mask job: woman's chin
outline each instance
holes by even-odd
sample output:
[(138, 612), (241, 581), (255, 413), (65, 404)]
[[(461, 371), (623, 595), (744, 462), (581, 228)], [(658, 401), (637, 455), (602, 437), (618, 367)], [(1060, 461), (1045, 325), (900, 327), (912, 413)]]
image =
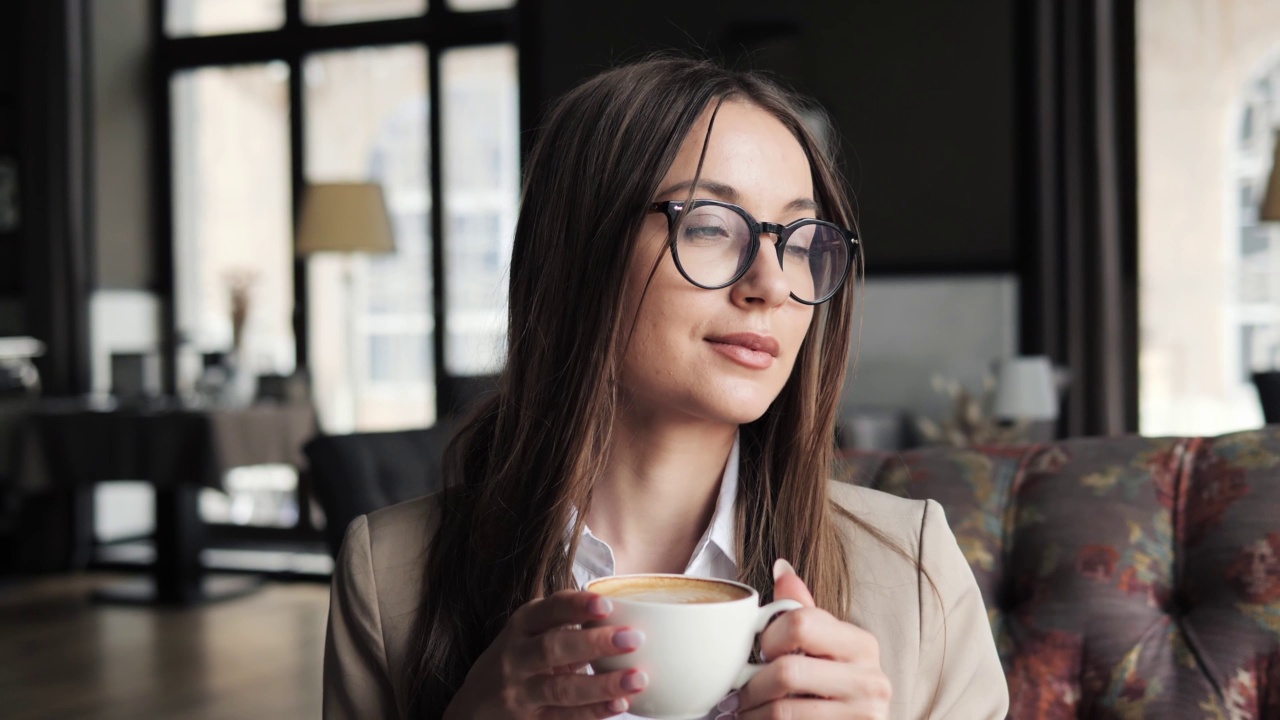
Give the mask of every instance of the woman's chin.
[(760, 392), (756, 393), (735, 393), (720, 395), (705, 400), (703, 404), (705, 409), (703, 414), (720, 419), (727, 423), (741, 425), (753, 422), (763, 416), (776, 397), (775, 393)]
[(764, 415), (781, 390), (759, 382), (725, 382), (712, 379), (698, 383), (693, 383), (677, 390), (655, 386), (623, 388), (628, 401), (625, 405), (638, 412), (637, 416), (651, 422), (665, 415), (677, 422), (689, 421), (739, 425), (754, 422)]

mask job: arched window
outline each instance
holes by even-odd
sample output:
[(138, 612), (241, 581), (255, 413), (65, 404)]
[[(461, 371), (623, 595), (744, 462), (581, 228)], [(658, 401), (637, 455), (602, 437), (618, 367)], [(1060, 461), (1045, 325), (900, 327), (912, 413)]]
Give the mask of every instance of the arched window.
[(1271, 169), (1276, 130), (1280, 130), (1280, 23), (1270, 0), (1200, 4), (1193, 22), (1186, 4), (1144, 0), (1138, 3), (1139, 266), (1140, 430), (1145, 435), (1213, 435), (1259, 427), (1264, 422), (1258, 396), (1249, 376), (1255, 371), (1280, 367), (1280, 229), (1258, 221), (1258, 212)]
[(1237, 230), (1235, 242), (1228, 247), (1236, 272), (1235, 283), (1229, 286), (1228, 309), (1229, 329), (1236, 337), (1237, 361), (1231, 368), (1240, 383), (1248, 383), (1252, 371), (1280, 369), (1280, 223), (1259, 223), (1259, 208), (1265, 195), (1274, 157), (1274, 147), (1280, 127), (1280, 52), (1279, 48), (1245, 86), (1229, 172), (1228, 219)]

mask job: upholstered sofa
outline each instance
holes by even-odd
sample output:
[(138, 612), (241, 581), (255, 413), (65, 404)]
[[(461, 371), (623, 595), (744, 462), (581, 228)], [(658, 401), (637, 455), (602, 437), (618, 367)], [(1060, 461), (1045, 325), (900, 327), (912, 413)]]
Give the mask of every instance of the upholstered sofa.
[(1077, 439), (1044, 445), (969, 450), (930, 448), (897, 453), (851, 452), (848, 480), (909, 497), (939, 500), (981, 587), (1009, 682), (1012, 718), (1218, 718), (1237, 720), (1280, 717), (1280, 431), (1279, 427), (1212, 438), (1143, 438)]

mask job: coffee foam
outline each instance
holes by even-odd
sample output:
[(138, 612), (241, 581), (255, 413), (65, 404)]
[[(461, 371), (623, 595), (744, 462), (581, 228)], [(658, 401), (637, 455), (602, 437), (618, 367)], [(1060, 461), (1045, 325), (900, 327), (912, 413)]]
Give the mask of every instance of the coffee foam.
[(642, 602), (674, 604), (703, 604), (735, 601), (749, 597), (751, 592), (737, 586), (703, 579), (680, 577), (621, 577), (596, 581), (588, 590), (605, 596)]

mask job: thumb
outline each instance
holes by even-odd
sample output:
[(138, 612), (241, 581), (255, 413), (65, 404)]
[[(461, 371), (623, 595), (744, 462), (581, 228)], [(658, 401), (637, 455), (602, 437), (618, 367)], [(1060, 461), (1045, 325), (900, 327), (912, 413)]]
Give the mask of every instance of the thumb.
[(773, 567), (774, 583), (774, 600), (787, 599), (794, 599), (806, 607), (814, 607), (816, 604), (809, 590), (803, 581), (796, 573), (793, 567), (787, 560), (778, 558)]

